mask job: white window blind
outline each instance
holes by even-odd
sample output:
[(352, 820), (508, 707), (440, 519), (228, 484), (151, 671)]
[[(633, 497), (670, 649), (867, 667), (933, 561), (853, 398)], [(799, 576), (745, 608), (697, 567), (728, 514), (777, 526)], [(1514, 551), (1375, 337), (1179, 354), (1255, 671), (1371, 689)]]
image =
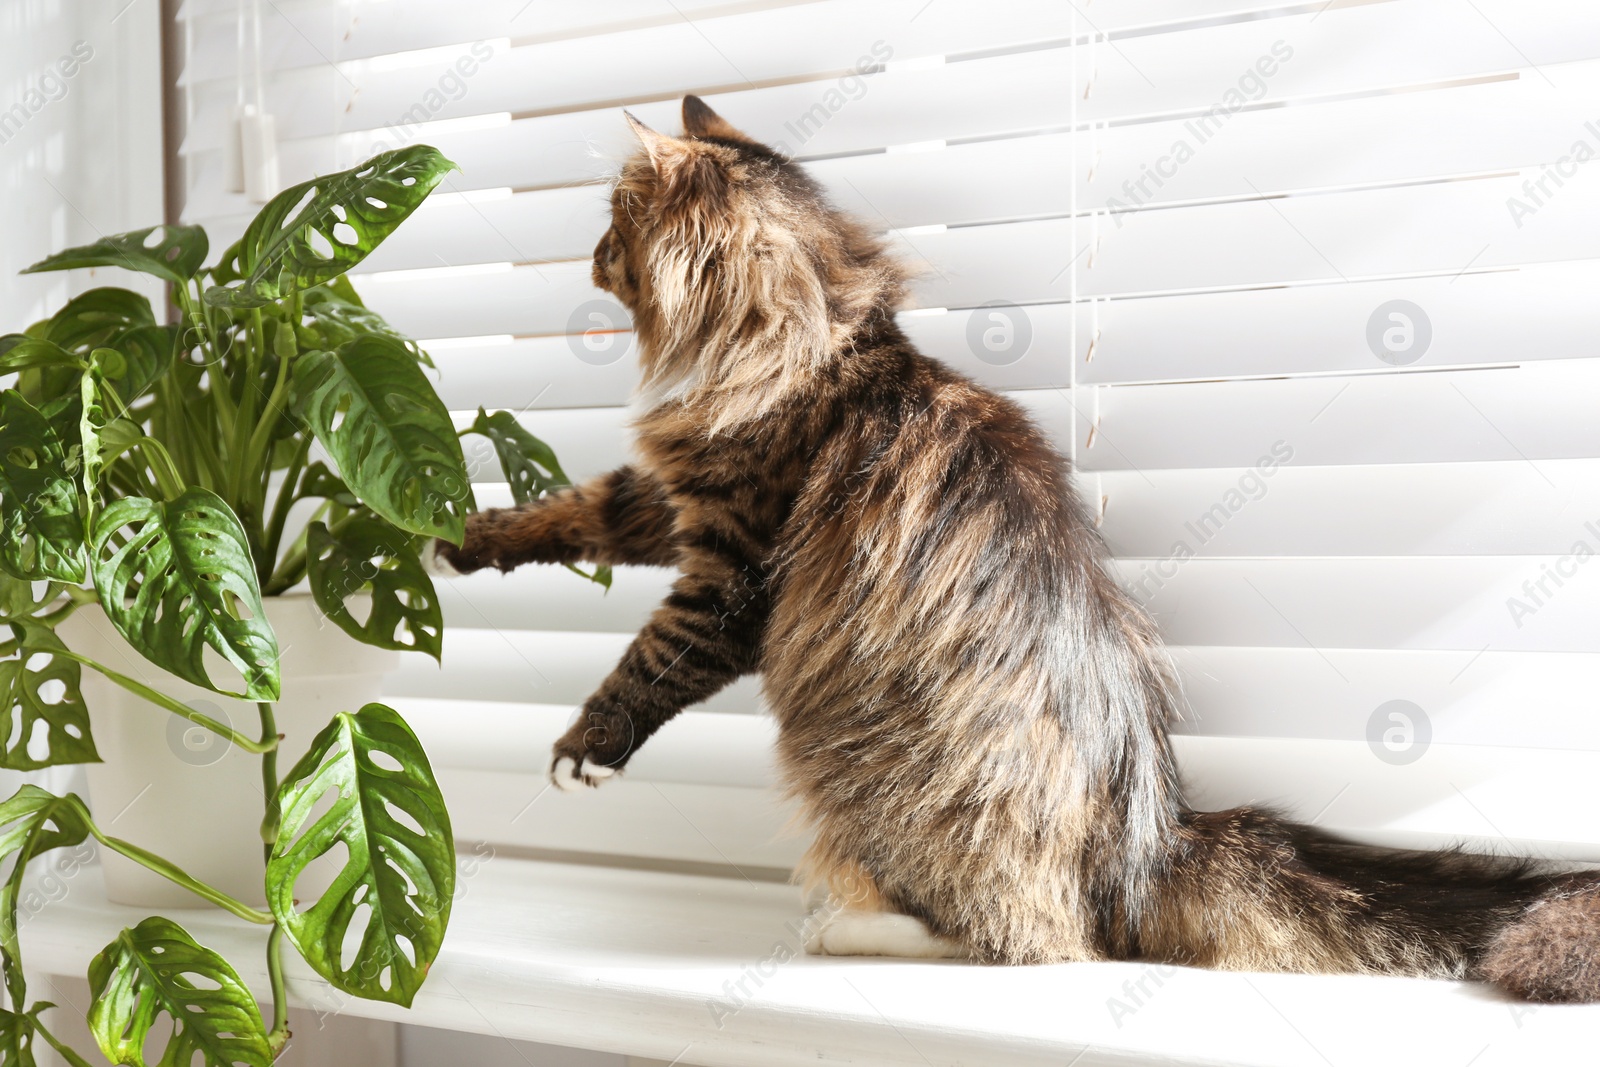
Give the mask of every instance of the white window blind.
[[(632, 145), (619, 108), (675, 132), (679, 97), (697, 92), (734, 124), (803, 158), (837, 203), (890, 232), (922, 276), (903, 324), (926, 351), (1024, 402), (1071, 455), (1126, 583), (1154, 612), (1174, 650), (1192, 713), (1175, 729), (1197, 803), (1269, 802), (1375, 841), (1478, 846), (1600, 860), (1600, 823), (1584, 796), (1600, 765), (1600, 562), (1600, 369), (1592, 343), (1600, 265), (1600, 135), (1600, 11), (1576, 0), (1393, 0), (1266, 4), (1232, 0), (991, 0), (484, 2), (278, 2), (261, 8), (265, 107), (275, 116), (284, 184), (353, 165), (378, 148), (427, 141), (463, 167), (353, 278), (366, 300), (433, 353), (447, 405), (513, 409), (579, 479), (626, 460), (625, 403), (636, 374), (625, 317), (589, 284), (589, 253), (608, 220), (604, 180)], [(664, 571), (622, 570), (608, 597), (563, 571), (530, 569), (450, 584), (444, 666), (411, 664), (390, 685), (436, 755), (463, 839), (781, 870), (799, 845), (773, 835), (778, 819), (756, 682), (747, 678), (658, 733), (620, 780), (590, 796), (540, 795), (548, 744), (618, 657), (670, 580)], [(237, 96), (234, 0), (185, 4), (185, 221), (205, 222), (219, 248), (240, 232), (255, 208), (224, 189), (224, 155)], [(509, 500), (485, 451), (473, 454), (481, 506)], [(576, 336), (615, 316), (611, 347)]]

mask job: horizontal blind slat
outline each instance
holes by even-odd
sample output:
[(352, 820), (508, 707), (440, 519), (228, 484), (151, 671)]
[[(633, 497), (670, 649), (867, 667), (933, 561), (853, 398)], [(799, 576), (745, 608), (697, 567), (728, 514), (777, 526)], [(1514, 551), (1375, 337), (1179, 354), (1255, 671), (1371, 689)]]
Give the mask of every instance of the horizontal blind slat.
[[(435, 121), (507, 110), (514, 113), (578, 110), (607, 103), (664, 97), (695, 89), (740, 88), (777, 80), (836, 80), (847, 72), (870, 69), (887, 61), (1064, 38), (1069, 30), (1068, 12), (1053, 0), (994, 0), (979, 21), (956, 5), (927, 5), (925, 0), (829, 0), (823, 3), (787, 6), (518, 47), (500, 47), (471, 74), (463, 91), (446, 93), (435, 82), (449, 73), (453, 59), (422, 70), (393, 70), (377, 64), (317, 65), (276, 73), (266, 87), (267, 106), (285, 139), (324, 135), (340, 130), (384, 127), (420, 107), (420, 115)], [(217, 122), (234, 108), (235, 86), (230, 78), (189, 85), (197, 130)], [(618, 53), (630, 56), (627, 63), (616, 63)]]
[[(397, 696), (561, 705), (574, 709), (595, 691), (617, 663), (634, 635), (627, 633), (598, 633), (532, 629), (459, 629), (445, 634), (442, 666), (419, 654), (405, 656), (401, 669), (385, 679), (386, 692)], [(703, 710), (739, 714), (755, 713), (761, 706), (758, 681), (750, 676), (729, 686), (697, 707)]]
[[(1600, 517), (1555, 555), (1205, 559), (1182, 556), (1118, 558), (1111, 572), (1151, 612), (1165, 640), (1176, 645), (1393, 649), (1477, 652), (1487, 643), (1500, 651), (1600, 652), (1600, 629), (1588, 623), (1600, 614), (1600, 568), (1586, 565), (1600, 554)], [(531, 565), (505, 576), (495, 572), (435, 583), (450, 631), (528, 629), (617, 633), (637, 631), (668, 592), (676, 572), (659, 568), (621, 568), (606, 593), (559, 567)]]
[(1101, 532), (1116, 555), (1144, 559), (1354, 556), (1566, 555), (1591, 535), (1587, 523), (1600, 523), (1600, 458), (1564, 460), (1467, 462), (1346, 466), (1280, 466), (1267, 471), (1252, 467), (1217, 469), (1122, 470), (1079, 474), (1083, 494), (1090, 500), (1104, 499)]
[[(1421, 743), (1600, 750), (1600, 721), (1592, 714), (1593, 684), (1600, 662), (1593, 653), (1548, 653), (1489, 650), (1419, 651), (1181, 646), (1172, 649), (1190, 712), (1174, 729), (1185, 734), (1216, 736), (1296, 737), (1365, 742), (1375, 721), (1378, 739), (1392, 726), (1407, 727), (1389, 717), (1393, 711), (1408, 715)], [(1380, 714), (1379, 709), (1393, 700), (1405, 700), (1421, 711), (1392, 708)]]
[(1164, 640), (1177, 645), (1216, 647), (1333, 648), (1479, 652), (1487, 645), (1498, 651), (1600, 653), (1600, 628), (1591, 624), (1600, 614), (1600, 566), (1586, 566), (1600, 551), (1599, 523), (1582, 538), (1583, 553), (1555, 556), (1338, 558), (1330, 559), (1163, 560), (1119, 559), (1113, 572), (1155, 618)]
[[(1110, 219), (1079, 224), (1080, 253), (1088, 253), (1078, 291), (1088, 297), (1335, 281), (1409, 274), (1457, 275), (1466, 270), (1591, 258), (1600, 234), (1600, 174), (1581, 171), (1567, 195), (1551, 200), (1522, 228), (1506, 209), (1507, 198), (1521, 194), (1521, 180), (1512, 177), (1135, 213), (1120, 231)], [(587, 260), (490, 268), (494, 272), (446, 278), (400, 271), (375, 282), (367, 271), (351, 275), (363, 295), (410, 334), (423, 337), (567, 333), (579, 307), (606, 297), (591, 285)], [(1072, 221), (1054, 220), (898, 235), (894, 243), (911, 268), (924, 272), (913, 287), (920, 307), (971, 307), (999, 298), (1022, 304), (1068, 299)]]
[[(1079, 469), (1084, 471), (1190, 467), (1251, 467), (1270, 459), (1297, 465), (1414, 463), (1505, 460), (1539, 461), (1600, 455), (1600, 421), (1593, 419), (1593, 400), (1600, 388), (1600, 359), (1532, 362), (1519, 366), (1344, 377), (1274, 379), (1079, 388)], [(1068, 402), (1060, 392), (1015, 394), (1055, 418)]]

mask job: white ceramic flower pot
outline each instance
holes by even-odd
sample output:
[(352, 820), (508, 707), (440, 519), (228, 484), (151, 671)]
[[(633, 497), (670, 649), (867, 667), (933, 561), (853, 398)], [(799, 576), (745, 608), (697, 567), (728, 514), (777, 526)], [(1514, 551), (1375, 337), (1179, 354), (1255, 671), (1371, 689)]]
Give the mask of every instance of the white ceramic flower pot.
[[(101, 830), (164, 856), (195, 877), (252, 905), (264, 904), (264, 857), (258, 830), (265, 809), (260, 756), (238, 749), (230, 741), (140, 698), (85, 667), (82, 686), (101, 763), (88, 765), (89, 805)], [(324, 617), (308, 594), (268, 598), (264, 605), (280, 646), (281, 699), (274, 705), (278, 730), (284, 736), (278, 758), (278, 777), (284, 777), (335, 713), (354, 710), (379, 698), (383, 676), (399, 666), (399, 652), (373, 648), (355, 641)], [(260, 736), (259, 711), (254, 703), (225, 698), (176, 678), (136, 653), (95, 606), (78, 611), (57, 632), (69, 648), (180, 700), (252, 738)], [(113, 902), (151, 908), (203, 907), (200, 899), (126, 858), (102, 848), (107, 894)], [(225, 688), (239, 688), (238, 673), (208, 649), (205, 660), (209, 676)], [(300, 887), (312, 896), (321, 889), (315, 872), (308, 869)]]

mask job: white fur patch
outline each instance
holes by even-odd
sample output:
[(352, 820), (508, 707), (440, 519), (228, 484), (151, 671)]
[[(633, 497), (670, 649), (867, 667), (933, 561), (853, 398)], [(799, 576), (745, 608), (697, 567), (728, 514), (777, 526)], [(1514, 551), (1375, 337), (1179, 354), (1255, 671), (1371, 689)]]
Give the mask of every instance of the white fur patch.
[(666, 403), (683, 399), (701, 385), (701, 375), (697, 368), (691, 370), (673, 381), (657, 383), (647, 388), (642, 382), (629, 397), (628, 410), (629, 418), (637, 418)]
[(574, 776), (575, 762), (571, 757), (561, 757), (556, 762), (551, 771), (551, 781), (558, 789), (569, 792), (576, 791), (582, 788), (582, 783)]
[(420, 557), (424, 569), (431, 575), (441, 577), (459, 577), (464, 574), (451, 564), (439, 551), (439, 540), (435, 539), (428, 542)]
[(931, 959), (944, 958), (963, 958), (968, 954), (961, 946), (950, 940), (934, 935), (921, 920), (905, 914), (844, 909), (832, 916), (817, 934), (808, 941), (806, 951), (811, 954), (845, 956), (878, 956)]
[(585, 757), (581, 768), (577, 768), (574, 760), (570, 757), (560, 757), (550, 771), (551, 782), (559, 789), (566, 792), (576, 792), (589, 787), (596, 787), (611, 779), (616, 773), (616, 768), (595, 763)]

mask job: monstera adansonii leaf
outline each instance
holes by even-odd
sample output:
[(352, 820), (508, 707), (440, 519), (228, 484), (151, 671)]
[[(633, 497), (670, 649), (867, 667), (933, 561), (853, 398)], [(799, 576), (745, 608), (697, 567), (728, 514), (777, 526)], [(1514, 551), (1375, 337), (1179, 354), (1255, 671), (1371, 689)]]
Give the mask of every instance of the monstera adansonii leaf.
[(25, 869), (35, 857), (53, 849), (78, 845), (86, 839), (91, 831), (81, 802), (74, 796), (59, 797), (33, 785), (24, 785), (0, 806), (0, 862), (15, 857), (4, 882), (0, 884), (0, 952), (5, 958), (5, 981), (14, 1006), (25, 1002), (25, 984), (22, 977), (16, 921), (16, 910)]
[(94, 349), (91, 357), (95, 372), (100, 376), (102, 382), (115, 390), (123, 408), (144, 396), (171, 368), (176, 352), (180, 328), (176, 325), (164, 326), (141, 326), (124, 331), (107, 342), (108, 346)]
[(113, 338), (132, 329), (157, 325), (150, 303), (143, 295), (118, 287), (101, 287), (89, 290), (71, 299), (47, 321), (44, 338), (70, 351), (84, 351), (105, 345)]
[(304, 314), (312, 320), (310, 328), (321, 341), (319, 348), (335, 348), (363, 335), (375, 334), (389, 337), (399, 342), (423, 365), (433, 367), (432, 359), (412, 339), (391, 327), (381, 316), (364, 305), (346, 278), (340, 277), (332, 282), (306, 291), (304, 298)]
[(16, 1012), (0, 1010), (0, 1067), (33, 1067), (36, 1063), (31, 1047), (32, 1028), (27, 1016)]
[[(270, 1067), (273, 1057), (256, 999), (224, 957), (201, 945), (173, 921), (157, 915), (123, 931), (89, 964), (90, 1002), (88, 1025), (104, 1055), (113, 1063), (135, 1067), (237, 1067)], [(162, 1015), (168, 1016), (172, 1029), (157, 1059), (150, 1061), (145, 1054), (146, 1040)]]
[(57, 580), (75, 583), (84, 581), (83, 522), (66, 446), (48, 419), (14, 389), (0, 393), (0, 567), (15, 577), (30, 580)]
[(468, 429), (487, 438), (492, 445), (509, 484), (514, 503), (521, 504), (534, 500), (550, 490), (571, 484), (550, 447), (523, 427), (511, 411), (497, 411), (491, 415), (480, 407), (477, 416)]
[(442, 537), (459, 545), (464, 535), (466, 513), (474, 507), (461, 447), (448, 412), (415, 359), (397, 340), (368, 335), (330, 350), (302, 353), (295, 366), (294, 384), (299, 410), (335, 463), (342, 479), (373, 511), (409, 532)]
[[(319, 734), (279, 788), (280, 830), (267, 865), (268, 905), (279, 923), (306, 961), (335, 987), (354, 995), (409, 1006), (440, 948), (451, 908), (455, 879), (454, 845), (447, 810), (421, 744), (398, 713), (380, 704), (368, 704), (355, 714), (341, 713)], [(346, 854), (344, 866), (320, 900), (295, 904), (295, 882), (307, 865), (324, 854), (340, 851)], [(352, 959), (343, 951), (348, 939), (357, 944)]]
[(444, 176), (457, 166), (429, 145), (414, 145), (376, 155), (356, 168), (316, 178), (278, 193), (259, 213), (213, 275), (227, 282), (207, 288), (204, 298), (209, 305), (230, 308), (255, 308), (338, 277), (360, 262), (415, 210)]
[(15, 655), (0, 661), (0, 769), (32, 770), (55, 765), (100, 761), (91, 734), (88, 713), (80, 691), (81, 667), (76, 661), (54, 654), (65, 647), (50, 628), (32, 619), (19, 619), (10, 625), (19, 645)]
[[(571, 484), (550, 447), (523, 427), (512, 412), (502, 410), (490, 414), (480, 406), (477, 416), (467, 430), (485, 437), (491, 442), (516, 504), (523, 504), (536, 499), (548, 492)], [(567, 564), (568, 569), (609, 589), (612, 582), (612, 567), (599, 565), (592, 574), (571, 564)]]
[(48, 339), (31, 337), (21, 334), (8, 334), (0, 337), (0, 375), (37, 368), (67, 368), (81, 370), (86, 364), (82, 359)]
[(54, 601), (61, 591), (58, 583), (47, 583), (42, 590), (36, 590), (34, 583), (14, 577), (0, 567), (0, 622), (8, 622), (35, 615)]
[[(109, 504), (96, 520), (91, 549), (91, 570), (103, 610), (116, 629), (146, 658), (183, 679), (225, 695), (260, 701), (278, 700), (280, 690), (277, 641), (266, 619), (246, 535), (235, 514), (221, 498), (201, 487), (190, 487), (170, 502), (130, 496)], [(202, 659), (208, 645), (240, 671), (246, 683), (243, 694), (220, 689), (208, 677)]]
[[(307, 574), (315, 602), (325, 615), (353, 637), (374, 647), (423, 651), (437, 660), (441, 657), (442, 611), (431, 581), (418, 556), (414, 537), (380, 519), (356, 518), (341, 524), (336, 535), (320, 522), (311, 523), (307, 532)], [(364, 622), (356, 620), (345, 600), (365, 590), (371, 599), (370, 610)]]
[(26, 274), (86, 267), (112, 266), (149, 274), (179, 285), (184, 284), (199, 271), (209, 250), (208, 238), (203, 228), (198, 226), (167, 226), (163, 225), (103, 238), (91, 244), (68, 249), (39, 261), (21, 272)]

